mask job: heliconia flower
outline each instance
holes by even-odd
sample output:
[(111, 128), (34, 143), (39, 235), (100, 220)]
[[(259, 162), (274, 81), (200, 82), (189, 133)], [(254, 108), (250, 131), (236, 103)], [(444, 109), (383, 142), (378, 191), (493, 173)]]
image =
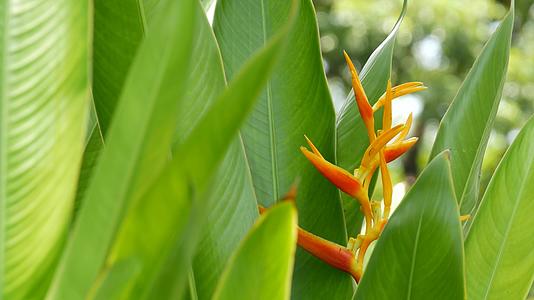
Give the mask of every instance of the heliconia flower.
[(360, 204), (364, 213), (371, 215), (371, 209), (367, 195), (367, 191), (363, 189), (360, 181), (353, 175), (347, 171), (325, 160), (319, 151), (309, 139), (305, 136), (307, 142), (312, 151), (310, 151), (304, 147), (300, 148), (302, 152), (321, 174), (338, 188), (342, 191), (359, 201)]

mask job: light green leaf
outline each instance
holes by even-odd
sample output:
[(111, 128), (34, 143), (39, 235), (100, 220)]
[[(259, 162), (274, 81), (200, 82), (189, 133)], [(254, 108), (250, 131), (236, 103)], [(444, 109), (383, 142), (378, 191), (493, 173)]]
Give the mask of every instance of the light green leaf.
[[(311, 0), (300, 0), (300, 7), (295, 26), (289, 37), (289, 45), (276, 66), (272, 77), (242, 131), (246, 154), (249, 161), (258, 202), (266, 206), (272, 205), (286, 192), (297, 177), (301, 178), (297, 200), (299, 223), (302, 227), (318, 235), (341, 244), (347, 243), (339, 194), (333, 186), (317, 172), (299, 151), (299, 147), (305, 143), (304, 134), (309, 136), (327, 159), (334, 162), (334, 128), (335, 116), (323, 69), (315, 14)], [(288, 1), (225, 0), (217, 3), (214, 22), (214, 30), (220, 45), (227, 77), (233, 78), (237, 70), (251, 53), (264, 45), (266, 40), (284, 23), (292, 4)], [(339, 272), (300, 249), (297, 256), (293, 289), (293, 298), (348, 298), (352, 293), (352, 284), (349, 275)]]
[(151, 299), (166, 299), (183, 296), (185, 284), (197, 244), (201, 237), (201, 229), (208, 214), (206, 195), (211, 186), (210, 182), (227, 149), (237, 135), (240, 126), (250, 111), (269, 76), (289, 29), (286, 27), (249, 61), (228, 87), (213, 103), (184, 142), (177, 145), (172, 162), (166, 167), (159, 179), (141, 201), (136, 201), (129, 211), (121, 230), (111, 263), (133, 256), (142, 262), (142, 276), (138, 281), (134, 294)]
[(356, 293), (356, 299), (465, 299), (462, 236), (458, 210), (454, 193), (448, 158), (448, 153), (444, 152), (436, 157), (425, 169), (392, 216), (375, 246), (374, 250)]
[(525, 299), (534, 279), (534, 237), (532, 233), (534, 226), (534, 219), (532, 215), (534, 208), (534, 117), (531, 117), (508, 150), (498, 167), (484, 195), (465, 242), (467, 283), (468, 299)]
[(214, 296), (213, 300), (236, 299), (236, 294), (241, 299), (263, 299), (267, 300), (289, 299), (297, 235), (297, 216), (296, 211), (292, 203), (280, 203), (262, 215), (231, 258), (222, 276)]
[[(210, 222), (206, 223), (194, 265), (194, 277), (200, 299), (207, 299), (211, 296), (227, 260), (239, 242), (253, 224), (258, 215), (258, 211), (249, 168), (245, 156), (241, 138), (237, 137), (231, 145), (220, 167), (215, 176), (206, 208)], [(198, 14), (196, 27), (198, 31), (195, 35), (193, 44), (192, 61), (196, 62), (196, 66), (191, 72), (187, 83), (188, 89), (186, 96), (187, 102), (178, 120), (175, 136), (175, 144), (179, 145), (188, 137), (192, 130), (213, 102), (226, 87), (225, 76), (219, 49), (212, 30), (202, 8), (198, 4), (196, 12)], [(150, 9), (159, 9), (157, 5)]]
[(0, 209), (0, 299), (25, 299), (42, 298), (50, 282), (51, 272), (54, 268), (69, 224), (74, 201), (77, 178), (83, 152), (89, 103), (89, 6), (88, 1), (44, 0), (36, 2), (0, 1)]
[[(73, 229), (50, 295), (51, 299), (84, 299), (102, 267), (124, 210), (132, 199), (139, 197), (160, 173), (167, 159), (175, 126), (175, 120), (180, 110), (181, 97), (185, 87), (181, 83), (185, 82), (189, 62), (193, 31), (193, 0), (169, 1), (164, 2), (165, 8), (141, 45), (125, 84), (106, 143), (88, 188), (76, 223)], [(91, 253), (90, 258), (79, 253)]]
[(116, 107), (130, 67), (139, 46), (144, 36), (144, 19), (139, 0), (94, 0), (94, 23), (93, 60), (94, 64), (93, 73), (93, 87), (92, 91), (100, 127), (104, 136), (106, 136)]
[[(351, 90), (337, 118), (336, 127), (336, 154), (337, 164), (350, 172), (359, 166), (361, 158), (369, 144), (367, 133), (356, 104), (353, 90)], [(374, 104), (380, 97), (385, 92), (387, 81), (390, 77), (393, 52), (397, 34), (407, 9), (407, 0), (404, 0), (402, 10), (400, 15), (392, 30), (386, 38), (375, 50), (371, 55), (366, 63), (360, 73), (360, 77), (367, 96), (370, 103)], [(342, 200), (348, 236), (355, 237), (359, 234), (363, 219), (363, 215), (359, 208), (359, 204), (352, 198), (342, 193)], [(375, 115), (377, 127), (381, 122), (381, 114)]]
[(456, 194), (461, 210), (461, 214), (470, 214), (475, 207), (479, 197), (479, 185), (480, 169), (492, 126), (500, 100), (508, 63), (514, 15), (513, 6), (487, 43), (474, 64), (441, 122), (431, 154), (430, 159), (445, 149), (451, 149), (451, 165)]
[(102, 278), (97, 282), (97, 286), (94, 290), (94, 295), (89, 296), (88, 299), (101, 300), (120, 299), (125, 290), (128, 290), (132, 281), (138, 274), (140, 270), (138, 262), (134, 260), (124, 260), (116, 263), (104, 272), (101, 276)]

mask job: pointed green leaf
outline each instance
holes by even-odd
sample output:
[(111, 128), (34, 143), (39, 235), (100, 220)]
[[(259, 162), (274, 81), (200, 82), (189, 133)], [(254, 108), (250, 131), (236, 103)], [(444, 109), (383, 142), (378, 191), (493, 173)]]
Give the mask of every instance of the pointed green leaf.
[[(315, 14), (311, 0), (299, 0), (300, 7), (295, 26), (290, 34), (288, 47), (275, 67), (274, 74), (242, 130), (246, 154), (249, 161), (258, 202), (269, 207), (285, 194), (297, 177), (301, 178), (297, 200), (300, 225), (311, 232), (342, 244), (346, 243), (343, 216), (338, 192), (328, 181), (321, 176), (299, 151), (299, 147), (305, 144), (304, 135), (308, 135), (327, 159), (334, 162), (334, 129), (335, 115), (323, 69)], [(233, 78), (236, 71), (251, 53), (262, 46), (265, 42), (285, 21), (292, 4), (288, 1), (227, 0), (217, 2), (214, 23), (214, 30), (220, 45), (227, 77)], [(352, 292), (352, 284), (349, 276), (328, 266), (300, 249), (298, 252), (292, 291), (295, 298), (348, 298)]]
[(236, 299), (237, 294), (242, 299), (264, 299), (275, 300), (289, 299), (297, 235), (297, 216), (296, 211), (292, 203), (280, 203), (262, 215), (231, 258), (222, 276), (214, 296), (214, 300)]
[[(168, 0), (163, 4), (167, 9), (163, 10), (147, 37), (143, 40), (128, 77), (108, 135), (106, 147), (102, 153), (88, 188), (75, 225), (73, 229), (50, 295), (52, 299), (81, 299), (85, 297), (102, 267), (114, 237), (124, 209), (132, 199), (139, 197), (161, 171), (168, 157), (171, 142), (184, 88), (183, 84), (189, 63), (193, 30), (193, 0), (175, 1)], [(91, 253), (90, 259), (79, 253)]]
[[(241, 138), (237, 137), (231, 145), (220, 167), (215, 176), (206, 208), (210, 222), (205, 223), (204, 233), (196, 255), (194, 266), (194, 274), (195, 284), (198, 288), (198, 297), (205, 299), (211, 298), (214, 288), (227, 260), (239, 242), (254, 222), (258, 215), (258, 211), (249, 168), (245, 156)], [(188, 90), (185, 96), (189, 101), (178, 119), (175, 136), (175, 144), (178, 145), (187, 138), (192, 130), (217, 97), (226, 88), (225, 77), (219, 49), (212, 30), (202, 8), (198, 4), (197, 15), (197, 32), (194, 37), (192, 57), (192, 61), (196, 62), (196, 66), (191, 72), (187, 84)], [(150, 9), (159, 9), (157, 4)]]
[[(336, 154), (337, 164), (350, 172), (359, 166), (360, 160), (369, 144), (367, 133), (356, 104), (353, 90), (351, 90), (338, 116), (336, 124)], [(385, 91), (387, 83), (390, 76), (393, 52), (397, 34), (407, 9), (407, 0), (404, 0), (402, 11), (392, 30), (386, 38), (373, 52), (364, 66), (360, 73), (361, 81), (371, 105), (375, 103)], [(363, 219), (363, 215), (359, 208), (359, 204), (352, 198), (342, 193), (342, 200), (348, 236), (355, 237), (359, 234)], [(381, 116), (376, 114), (376, 125), (380, 124)]]
[[(211, 187), (211, 180), (226, 151), (236, 136), (240, 126), (250, 111), (271, 73), (272, 68), (285, 40), (288, 28), (286, 27), (254, 56), (249, 61), (221, 95), (216, 99), (199, 121), (189, 136), (176, 146), (172, 162), (168, 165), (145, 197), (134, 203), (133, 207), (129, 210), (122, 227), (110, 263), (131, 257), (138, 259), (142, 264), (142, 277), (139, 278), (133, 295), (151, 299), (171, 299), (183, 295), (192, 260), (197, 244), (201, 237), (201, 230), (207, 215), (208, 203), (206, 199), (207, 193)], [(158, 224), (153, 227), (146, 224)]]
[(510, 11), (493, 34), (478, 57), (441, 122), (431, 154), (430, 159), (445, 149), (451, 149), (451, 165), (456, 194), (462, 214), (470, 214), (478, 201), (480, 169), (492, 126), (499, 103), (507, 69), (513, 25), (514, 14), (513, 6)]
[(0, 299), (27, 299), (31, 297), (41, 298), (48, 287), (70, 220), (85, 137), (89, 98), (89, 8), (89, 1), (44, 0), (35, 2), (0, 1), (0, 236)]
[(144, 19), (140, 3), (141, 0), (94, 0), (94, 23), (93, 60), (94, 64), (93, 73), (93, 87), (92, 91), (100, 127), (104, 136), (106, 136), (116, 107), (130, 67), (139, 46), (144, 36)]
[(534, 219), (532, 215), (534, 208), (534, 141), (534, 117), (531, 117), (508, 150), (498, 167), (486, 191), (465, 242), (467, 283), (468, 299), (525, 299), (534, 279), (534, 237), (532, 233), (534, 226)]
[(356, 293), (356, 299), (465, 299), (462, 236), (458, 210), (454, 193), (447, 153), (442, 153), (435, 158), (425, 169), (390, 219), (375, 247)]

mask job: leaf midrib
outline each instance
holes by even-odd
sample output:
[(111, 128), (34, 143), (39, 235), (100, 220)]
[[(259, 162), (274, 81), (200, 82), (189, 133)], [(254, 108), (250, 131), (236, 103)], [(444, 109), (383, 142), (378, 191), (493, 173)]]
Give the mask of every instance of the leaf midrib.
[(424, 207), (419, 218), (417, 231), (416, 234), (415, 243), (414, 248), (412, 254), (412, 262), (410, 270), (410, 275), (409, 279), (408, 288), (407, 299), (411, 299), (411, 293), (413, 285), (413, 275), (415, 267), (415, 263), (417, 254), (417, 251), (420, 234), (422, 222), (422, 220), (424, 212)]
[[(503, 241), (498, 249), (498, 253), (490, 279), (488, 283), (484, 299), (488, 299), (489, 293), (491, 290), (497, 269), (501, 262), (502, 256), (511, 231), (512, 225), (514, 224), (515, 218), (518, 208), (524, 197), (522, 197), (524, 193), (527, 179), (532, 177), (534, 173), (534, 168), (529, 168), (526, 175), (521, 180), (521, 187), (519, 191), (517, 199), (518, 199), (515, 204), (511, 215), (509, 219), (505, 233), (503, 237)], [(532, 159), (531, 159), (528, 165), (532, 165)]]
[[(276, 136), (273, 115), (272, 90), (271, 80), (268, 80), (266, 86), (266, 98), (268, 110), (269, 134), (270, 149), (271, 159), (272, 177), (273, 191), (272, 195), (273, 199), (273, 203), (276, 203), (278, 198), (279, 189), (278, 178), (278, 166), (277, 161), (276, 140)], [(262, 23), (263, 43), (265, 45), (267, 41), (266, 17), (264, 0), (261, 0), (262, 19)]]

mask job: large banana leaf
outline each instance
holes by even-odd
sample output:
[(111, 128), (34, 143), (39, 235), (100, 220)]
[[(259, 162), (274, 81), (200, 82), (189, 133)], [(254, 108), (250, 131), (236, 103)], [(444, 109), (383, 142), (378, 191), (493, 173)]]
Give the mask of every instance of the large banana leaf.
[[(310, 0), (300, 0), (300, 7), (295, 26), (290, 34), (288, 47), (275, 68), (274, 75), (260, 97), (259, 102), (242, 130), (246, 154), (249, 161), (258, 202), (266, 206), (272, 205), (286, 192), (297, 177), (301, 177), (297, 201), (300, 225), (316, 234), (342, 244), (346, 242), (342, 210), (338, 193), (332, 185), (317, 172), (298, 150), (304, 142), (304, 134), (311, 138), (327, 159), (334, 161), (334, 112), (323, 70), (319, 46), (317, 25), (312, 4)], [(242, 63), (254, 50), (259, 48), (284, 22), (292, 4), (288, 1), (224, 0), (217, 3), (214, 22), (214, 29), (220, 45), (227, 78), (232, 78)], [(348, 298), (352, 292), (351, 280), (349, 276), (338, 271), (302, 251), (298, 251), (293, 284), (293, 297), (298, 298)]]
[(481, 165), (489, 137), (490, 132), (501, 97), (501, 93), (505, 78), (508, 63), (514, 16), (513, 5), (510, 11), (493, 34), (478, 57), (441, 122), (431, 154), (431, 159), (446, 148), (451, 150), (451, 165), (456, 194), (462, 214), (470, 214), (478, 201), (480, 188), (479, 183)]
[[(204, 233), (195, 259), (194, 270), (195, 284), (198, 290), (196, 295), (201, 299), (207, 299), (211, 296), (227, 260), (239, 242), (251, 226), (258, 215), (253, 187), (241, 139), (237, 137), (230, 147), (221, 166), (215, 175), (207, 207), (209, 222), (205, 223)], [(186, 96), (187, 103), (179, 117), (175, 137), (175, 144), (178, 145), (189, 136), (190, 132), (209, 108), (212, 103), (225, 87), (225, 77), (219, 49), (212, 30), (202, 8), (198, 4), (196, 12), (198, 14), (191, 61), (196, 61), (196, 67), (192, 69), (187, 83), (188, 89)], [(158, 5), (154, 4), (148, 8), (154, 10), (158, 9)], [(155, 12), (146, 12), (147, 15)]]
[(534, 220), (532, 214), (534, 207), (534, 117), (531, 117), (508, 150), (498, 167), (485, 193), (477, 213), (465, 242), (467, 283), (468, 299), (525, 299), (534, 279), (534, 237), (532, 233), (534, 226)]
[(264, 214), (260, 218), (246, 237), (230, 260), (222, 276), (214, 296), (213, 300), (254, 299), (277, 300), (289, 299), (297, 236), (297, 216), (296, 211), (292, 203), (281, 203)]
[[(108, 135), (106, 147), (102, 153), (88, 188), (65, 252), (50, 295), (51, 299), (81, 299), (85, 297), (102, 267), (125, 207), (133, 199), (137, 198), (161, 171), (167, 159), (175, 126), (175, 120), (180, 110), (181, 97), (184, 93), (183, 83), (187, 75), (193, 32), (194, 5), (192, 0), (176, 1), (168, 0), (163, 4), (166, 8), (151, 29), (150, 34), (143, 40), (128, 77)], [(91, 253), (88, 257), (80, 253)]]
[(425, 169), (392, 216), (377, 243), (357, 290), (356, 299), (465, 299), (462, 235), (457, 204), (454, 193), (447, 151), (436, 157)]
[(0, 299), (30, 299), (41, 298), (49, 285), (51, 274), (57, 260), (69, 222), (74, 201), (78, 173), (84, 145), (89, 98), (89, 34), (88, 23), (89, 1), (41, 0), (32, 2), (0, 1), (0, 215)]
[(130, 67), (140, 43), (144, 35), (145, 23), (141, 6), (140, 0), (94, 0), (94, 18), (93, 87), (92, 91), (100, 128), (105, 136), (109, 128), (111, 120)]
[[(337, 164), (346, 170), (353, 171), (359, 164), (365, 150), (369, 144), (369, 141), (365, 127), (357, 108), (354, 96), (354, 91), (351, 90), (338, 116), (336, 124), (336, 154)], [(387, 82), (390, 77), (393, 52), (397, 34), (407, 9), (407, 0), (404, 0), (402, 10), (400, 15), (392, 30), (386, 38), (375, 50), (371, 55), (361, 71), (360, 76), (369, 101), (373, 105), (385, 91)], [(357, 201), (344, 194), (341, 195), (348, 236), (354, 237), (359, 234), (363, 219), (363, 215), (360, 210)], [(379, 113), (376, 117), (378, 127), (381, 119)]]
[(118, 263), (123, 260), (133, 258), (142, 262), (142, 276), (138, 280), (133, 295), (140, 295), (152, 299), (163, 299), (174, 298), (182, 295), (195, 248), (200, 238), (201, 230), (207, 215), (208, 204), (205, 197), (211, 186), (208, 184), (230, 144), (237, 134), (239, 128), (251, 109), (270, 74), (287, 32), (286, 26), (269, 44), (253, 57), (229, 86), (214, 102), (185, 141), (177, 145), (174, 157), (143, 201), (137, 201), (129, 212), (119, 234), (119, 238), (110, 263)]

